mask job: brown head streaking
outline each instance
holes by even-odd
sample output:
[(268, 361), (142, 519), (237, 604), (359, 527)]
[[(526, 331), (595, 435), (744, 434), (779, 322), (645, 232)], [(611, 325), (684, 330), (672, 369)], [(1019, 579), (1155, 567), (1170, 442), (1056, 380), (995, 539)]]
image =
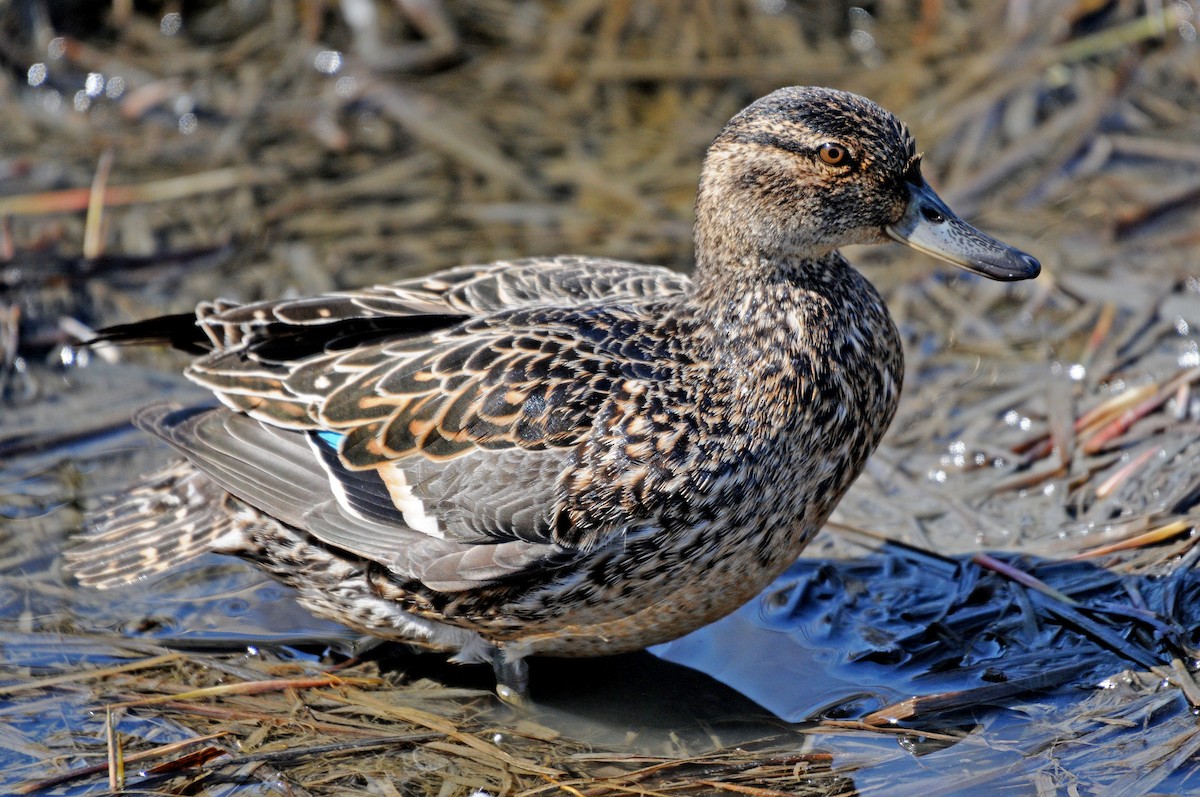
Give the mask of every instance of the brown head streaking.
[(903, 372), (900, 338), (876, 290), (835, 251), (839, 245), (897, 240), (991, 278), (1013, 281), (1038, 275), (1037, 261), (959, 221), (923, 180), (912, 136), (895, 117), (861, 97), (829, 89), (788, 87), (755, 102), (728, 122), (707, 153), (696, 205), (696, 271), (693, 279), (651, 266), (584, 257), (558, 257), (460, 267), (430, 277), (306, 299), (202, 305), (195, 313), (106, 329), (101, 341), (163, 340), (199, 353), (186, 375), (212, 390), (222, 407), (149, 406), (135, 420), (185, 457), (94, 516), (88, 540), (68, 555), (80, 582), (106, 588), (157, 572), (208, 550), (242, 556), (293, 586), (311, 610), (376, 636), (404, 640), (494, 664), (502, 692), (523, 692), (527, 655), (596, 656), (673, 639), (734, 610), (789, 565), (824, 522), (874, 449), (894, 414)]

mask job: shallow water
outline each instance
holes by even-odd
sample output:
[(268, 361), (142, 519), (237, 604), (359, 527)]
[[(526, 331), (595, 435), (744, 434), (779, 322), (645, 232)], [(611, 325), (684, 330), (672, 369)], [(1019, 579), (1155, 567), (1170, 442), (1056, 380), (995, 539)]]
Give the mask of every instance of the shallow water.
[[(1021, 794), (1052, 762), (1037, 752), (1050, 745), (1084, 772), (1111, 769), (1124, 745), (1179, 736), (1195, 723), (1186, 700), (1168, 691), (1153, 707), (1154, 691), (1119, 673), (1188, 656), (1200, 624), (1200, 575), (1185, 567), (1164, 578), (1119, 576), (1089, 564), (1010, 557), (1011, 563), (1083, 604), (1079, 613), (962, 558), (945, 558), (902, 546), (886, 546), (876, 553), (849, 559), (803, 559), (760, 597), (726, 619), (681, 639), (641, 654), (585, 661), (542, 660), (532, 663), (535, 709), (525, 718), (595, 748), (645, 755), (691, 756), (747, 744), (822, 750), (861, 787), (916, 788), (941, 771), (941, 794), (970, 793), (976, 781), (999, 793)], [(6, 519), (0, 530), (0, 643), (9, 683), (120, 662), (148, 648), (224, 654), (227, 662), (312, 661), (353, 652), (359, 640), (344, 628), (311, 617), (292, 602), (289, 592), (240, 562), (213, 555), (150, 581), (111, 591), (82, 590), (60, 574), (61, 553), (79, 529), (81, 510), (137, 472), (160, 464), (166, 452), (138, 432), (109, 422), (149, 393), (189, 398), (195, 391), (146, 368), (96, 363), (87, 368), (34, 374), (55, 399), (13, 409), (23, 428), (0, 472)], [(70, 749), (74, 759), (103, 758), (103, 722), (91, 690), (81, 687), (0, 696), (9, 741), (0, 763), (6, 789), (48, 773), (48, 751)], [(431, 678), (450, 687), (489, 689), (489, 669), (448, 665), (442, 657), (386, 646), (366, 653), (384, 669), (406, 679)], [(942, 696), (896, 726), (911, 731), (871, 733), (866, 725), (843, 737), (828, 730), (919, 695)], [(159, 744), (189, 736), (167, 716), (143, 710), (123, 713), (119, 726), (126, 738)], [(1200, 787), (1190, 767), (1179, 766), (1159, 778), (1155, 788), (1168, 794)], [(1116, 726), (1096, 722), (1116, 708), (1146, 713)], [(84, 408), (99, 390), (110, 396), (103, 413), (89, 414)], [(484, 709), (501, 728), (513, 718), (507, 708)], [(99, 793), (96, 779), (60, 793)], [(972, 691), (1026, 683), (1002, 694)], [(1090, 738), (1106, 727), (1104, 746)]]

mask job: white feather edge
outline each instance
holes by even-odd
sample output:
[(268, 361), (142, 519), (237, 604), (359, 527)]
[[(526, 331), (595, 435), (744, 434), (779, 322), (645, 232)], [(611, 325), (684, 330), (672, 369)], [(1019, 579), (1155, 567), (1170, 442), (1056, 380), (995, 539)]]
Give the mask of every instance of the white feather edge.
[[(423, 501), (414, 495), (403, 470), (399, 465), (394, 463), (378, 467), (377, 472), (384, 483), (394, 506), (400, 512), (406, 526), (414, 530), (439, 539), (444, 539), (444, 534), (436, 517), (428, 512)], [(371, 522), (353, 507), (343, 485), (322, 455), (315, 437), (308, 437), (308, 444), (313, 451), (318, 463), (326, 472), (331, 489), (339, 505), (350, 515), (366, 522)]]

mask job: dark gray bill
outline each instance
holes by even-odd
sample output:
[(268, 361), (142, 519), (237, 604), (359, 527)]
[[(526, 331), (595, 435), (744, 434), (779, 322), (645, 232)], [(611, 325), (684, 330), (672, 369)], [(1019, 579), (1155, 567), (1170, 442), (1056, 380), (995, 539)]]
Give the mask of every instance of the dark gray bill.
[(908, 184), (911, 196), (907, 209), (899, 221), (884, 228), (890, 237), (915, 249), (963, 268), (996, 280), (1013, 281), (1037, 277), (1041, 269), (1040, 263), (1032, 256), (987, 235), (959, 219), (925, 181), (921, 180), (919, 184)]

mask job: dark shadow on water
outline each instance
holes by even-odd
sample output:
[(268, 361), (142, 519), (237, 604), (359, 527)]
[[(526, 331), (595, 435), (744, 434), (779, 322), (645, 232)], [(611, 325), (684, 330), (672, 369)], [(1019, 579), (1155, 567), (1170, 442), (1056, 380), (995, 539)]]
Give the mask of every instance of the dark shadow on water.
[[(674, 745), (692, 751), (705, 751), (776, 734), (787, 728), (771, 714), (729, 687), (694, 669), (680, 666), (643, 652), (584, 659), (530, 658), (531, 705), (526, 716), (577, 741), (646, 753), (666, 752)], [(407, 679), (427, 678), (447, 686), (491, 691), (496, 683), (490, 667), (483, 665), (457, 665), (442, 655), (409, 651), (399, 645), (383, 645), (365, 655), (376, 659), (385, 671), (402, 672)], [(496, 703), (497, 718), (503, 719), (512, 712)]]
[(967, 558), (947, 558), (891, 543), (880, 552), (855, 560), (801, 560), (752, 602), (725, 619), (653, 650), (657, 656), (704, 671), (787, 720), (859, 718), (911, 697), (956, 693), (928, 706), (934, 716), (948, 716), (1036, 692), (1098, 687), (1107, 676), (1125, 669), (1143, 670), (1178, 658), (1187, 662), (1200, 634), (1200, 577), (1191, 567), (1178, 567), (1165, 577), (1127, 577), (1082, 561), (1058, 561), (998, 553), (994, 558), (1058, 591), (1064, 598), (1019, 584), (1011, 577)]

